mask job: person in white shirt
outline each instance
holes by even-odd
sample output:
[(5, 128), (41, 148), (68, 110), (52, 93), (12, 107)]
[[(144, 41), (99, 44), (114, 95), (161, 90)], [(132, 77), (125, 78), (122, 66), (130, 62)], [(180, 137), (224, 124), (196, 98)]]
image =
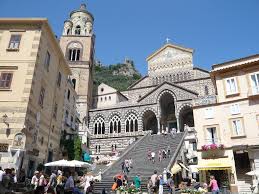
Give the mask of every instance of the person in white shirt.
[(33, 178), (32, 176), (31, 185), (33, 186), (34, 190), (37, 188), (39, 181), (39, 171), (35, 171), (34, 174)]
[(84, 191), (86, 192), (88, 187), (89, 187), (92, 185), (89, 183), (93, 182), (94, 177), (93, 176), (91, 173), (88, 173), (85, 177), (85, 182)]
[(151, 152), (151, 154), (152, 162), (155, 163), (155, 152)]
[(5, 191), (2, 190), (4, 190), (3, 186), (3, 182), (2, 184), (3, 180), (3, 176), (5, 175), (5, 170), (4, 172), (0, 166), (0, 194)]
[(0, 183), (1, 183), (3, 179), (3, 175), (5, 174), (5, 171), (2, 170), (2, 167), (0, 167)]

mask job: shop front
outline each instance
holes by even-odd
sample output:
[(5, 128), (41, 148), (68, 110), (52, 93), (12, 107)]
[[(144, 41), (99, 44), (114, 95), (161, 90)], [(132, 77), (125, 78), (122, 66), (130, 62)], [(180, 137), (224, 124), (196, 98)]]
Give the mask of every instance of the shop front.
[(230, 186), (231, 182), (232, 166), (231, 160), (228, 158), (218, 158), (216, 159), (203, 159), (198, 162), (198, 168), (200, 177), (200, 181), (205, 183), (209, 184), (210, 180), (210, 176), (213, 175), (217, 181), (219, 186), (221, 189), (224, 188), (231, 189)]

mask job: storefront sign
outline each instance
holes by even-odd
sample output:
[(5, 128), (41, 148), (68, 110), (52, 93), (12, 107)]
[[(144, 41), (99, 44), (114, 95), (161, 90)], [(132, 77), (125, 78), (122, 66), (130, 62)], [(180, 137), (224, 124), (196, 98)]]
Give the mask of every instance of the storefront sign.
[(26, 138), (25, 134), (21, 133), (17, 133), (14, 138), (12, 146), (12, 148), (20, 149), (24, 149)]
[(0, 152), (8, 152), (8, 150), (9, 144), (0, 143)]

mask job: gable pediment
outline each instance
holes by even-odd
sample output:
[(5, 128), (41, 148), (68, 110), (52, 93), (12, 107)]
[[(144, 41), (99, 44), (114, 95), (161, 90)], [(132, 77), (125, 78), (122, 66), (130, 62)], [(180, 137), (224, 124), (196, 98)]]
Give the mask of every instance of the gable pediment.
[(198, 93), (195, 92), (183, 87), (168, 82), (164, 82), (155, 88), (144, 96), (138, 100), (138, 102), (151, 103), (156, 103), (160, 94), (164, 91), (166, 90), (173, 94), (174, 94), (175, 100), (178, 101), (188, 100), (192, 99), (197, 98), (198, 94)]
[(170, 44), (168, 44), (163, 47), (151, 55), (147, 58), (149, 72), (164, 71), (183, 68), (188, 68), (193, 66), (192, 62), (193, 50), (178, 46)]

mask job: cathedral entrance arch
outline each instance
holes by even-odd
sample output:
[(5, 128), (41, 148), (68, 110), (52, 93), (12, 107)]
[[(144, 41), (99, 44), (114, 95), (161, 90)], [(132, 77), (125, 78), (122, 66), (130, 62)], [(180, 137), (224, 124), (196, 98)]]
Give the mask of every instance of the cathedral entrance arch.
[(185, 106), (182, 108), (181, 109), (179, 113), (179, 119), (180, 131), (183, 132), (184, 130), (185, 125), (190, 127), (194, 127), (194, 124), (193, 111), (191, 106)]
[(170, 91), (166, 91), (164, 92), (163, 92), (159, 99), (160, 115), (160, 122), (161, 130), (166, 130), (175, 128), (176, 130), (177, 128), (177, 119), (175, 113), (175, 100), (172, 92)]
[(151, 130), (152, 132), (152, 134), (157, 134), (158, 132), (157, 119), (155, 113), (151, 110), (147, 110), (143, 115), (143, 130), (146, 131)]

